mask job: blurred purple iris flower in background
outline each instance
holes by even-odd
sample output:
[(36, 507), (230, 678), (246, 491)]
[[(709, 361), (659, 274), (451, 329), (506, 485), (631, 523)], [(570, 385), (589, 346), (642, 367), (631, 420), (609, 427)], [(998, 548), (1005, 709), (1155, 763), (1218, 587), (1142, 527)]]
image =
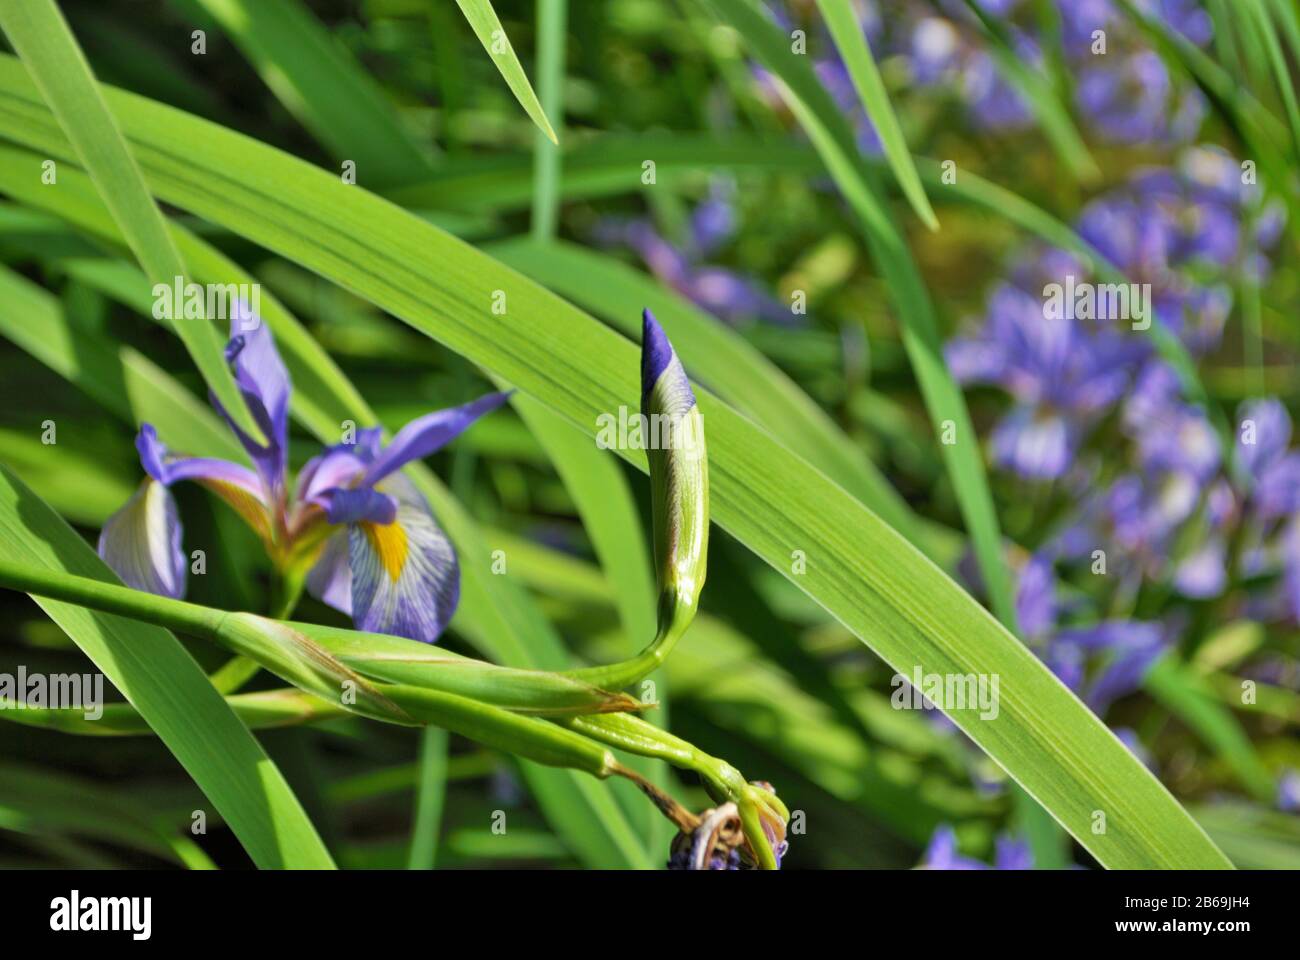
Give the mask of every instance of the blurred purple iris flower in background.
[(634, 251), (660, 281), (709, 313), (732, 325), (757, 320), (790, 326), (805, 319), (765, 292), (757, 281), (731, 270), (706, 263), (707, 259), (732, 238), (737, 225), (732, 195), (734, 188), (729, 183), (719, 182), (712, 186), (709, 197), (694, 209), (683, 244), (674, 246), (646, 219), (607, 220), (597, 225), (596, 239), (607, 246), (622, 246)]
[(935, 870), (1033, 870), (1033, 858), (1028, 843), (1005, 834), (998, 837), (995, 842), (995, 858), (992, 866), (975, 859), (963, 856), (958, 851), (956, 832), (949, 826), (943, 824), (935, 830), (919, 868)]
[(1084, 627), (1062, 626), (1058, 623), (1069, 608), (1058, 601), (1056, 576), (1050, 559), (1041, 553), (1029, 559), (1021, 570), (1016, 599), (1018, 621), (1027, 643), (1065, 685), (1080, 695), (1092, 710), (1101, 717), (1113, 701), (1139, 688), (1147, 671), (1169, 645), (1164, 627), (1157, 623), (1122, 620), (1110, 620)]
[(993, 293), (983, 325), (970, 336), (951, 339), (946, 349), (947, 363), (960, 384), (997, 384), (1015, 397), (1016, 405), (995, 426), (992, 437), (994, 462), (1029, 479), (1057, 479), (1071, 467), (1087, 429), (1124, 393), (1130, 378), (1123, 361), (1131, 357), (1134, 345), (1112, 333), (1087, 331), (1080, 322), (1064, 318), (1046, 319), (1042, 299), (1011, 284), (1002, 284)]

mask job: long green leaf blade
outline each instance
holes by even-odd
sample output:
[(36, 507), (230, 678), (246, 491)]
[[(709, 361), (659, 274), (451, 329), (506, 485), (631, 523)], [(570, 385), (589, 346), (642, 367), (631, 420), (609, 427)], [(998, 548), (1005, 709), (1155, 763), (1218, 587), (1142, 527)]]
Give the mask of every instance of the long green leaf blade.
[(237, 45), (281, 103), (339, 161), (355, 161), (358, 181), (377, 187), (392, 187), (426, 178), (433, 168), (427, 155), (404, 128), (400, 118), (382, 90), (299, 0), (172, 0), (183, 9), (205, 11)]
[(932, 230), (938, 230), (939, 223), (921, 182), (897, 118), (891, 105), (880, 74), (853, 5), (842, 0), (818, 0), (818, 4), (841, 58), (847, 66), (864, 108), (879, 137), (890, 166), (904, 194), (919, 217)]
[(552, 143), (558, 143), (557, 137), (489, 0), (457, 0), (458, 5), (481, 43), (519, 103), (536, 125)]
[[(160, 212), (145, 186), (138, 167), (104, 99), (87, 62), (54, 0), (33, 0), (23, 3), (0, 5), (0, 23), (99, 190), (131, 248), (153, 283), (171, 284), (187, 271), (165, 228)], [(262, 438), (262, 433), (247, 411), (224, 359), (223, 344), (211, 322), (189, 323), (179, 317), (173, 325), (207, 382), (236, 421), (251, 437)]]
[[(169, 631), (69, 604), (36, 597), (38, 603), (80, 647), (153, 728), (235, 832), (254, 863), (265, 868), (332, 868), (330, 855), (282, 775), (215, 690), (202, 670)], [(81, 537), (6, 469), (0, 466), (0, 549), (6, 558), (35, 568), (63, 571), (112, 583), (117, 579)]]

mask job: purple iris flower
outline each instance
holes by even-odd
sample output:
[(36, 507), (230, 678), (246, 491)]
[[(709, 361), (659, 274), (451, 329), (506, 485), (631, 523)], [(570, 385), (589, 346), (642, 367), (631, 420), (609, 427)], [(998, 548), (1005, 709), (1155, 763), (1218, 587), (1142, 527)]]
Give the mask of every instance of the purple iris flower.
[(992, 439), (995, 462), (1029, 479), (1054, 479), (1063, 476), (1072, 463), (1087, 429), (1124, 393), (1130, 376), (1124, 362), (1135, 347), (1110, 333), (1086, 331), (1080, 322), (1064, 318), (1047, 319), (1043, 299), (1005, 283), (993, 293), (983, 327), (970, 336), (952, 339), (946, 347), (946, 360), (956, 379), (963, 384), (981, 383), (998, 385), (1016, 397), (1017, 404), (994, 428)]
[(1287, 769), (1280, 778), (1276, 803), (1279, 810), (1291, 813), (1300, 813), (1300, 771), (1292, 769)]
[(1100, 135), (1111, 141), (1121, 143), (1139, 143), (1153, 141), (1185, 141), (1194, 136), (1205, 113), (1203, 100), (1195, 90), (1177, 96), (1166, 67), (1158, 54), (1148, 49), (1139, 49), (1127, 55), (1099, 56), (1091, 58), (1080, 69), (1076, 89), (1076, 99), (1082, 114)]
[[(987, 130), (1019, 130), (1029, 125), (1033, 116), (1018, 92), (1006, 81), (978, 32), (976, 19), (964, 2), (941, 4), (945, 16), (920, 16), (912, 21), (906, 41), (901, 46), (908, 56), (913, 80), (922, 87), (940, 90), (958, 90), (976, 127)], [(1041, 53), (1032, 37), (1017, 30), (1013, 33), (1017, 54), (1025, 61), (1036, 66), (1042, 61)], [(1000, 0), (996, 3), (986, 1), (981, 5), (991, 16), (1002, 17), (1019, 5), (1019, 0)]]
[(1057, 600), (1055, 575), (1050, 561), (1045, 554), (1035, 554), (1022, 568), (1017, 589), (1016, 604), (1022, 632), (1031, 647), (1066, 686), (1078, 693), (1095, 713), (1101, 716), (1113, 701), (1137, 689), (1141, 684), (1148, 669), (1167, 647), (1164, 628), (1156, 623), (1117, 620), (1103, 622), (1084, 627), (1062, 627), (1057, 624), (1068, 608)]
[(1129, 183), (1090, 202), (1078, 220), (1078, 232), (1134, 283), (1150, 284), (1156, 320), (1178, 335), (1194, 353), (1201, 354), (1218, 345), (1232, 302), (1230, 287), (1238, 276), (1264, 277), (1270, 266), (1264, 251), (1276, 243), (1282, 218), (1277, 210), (1260, 207), (1260, 197), (1241, 183), (1241, 169), (1234, 159), (1218, 147), (1199, 146), (1182, 151), (1176, 168), (1147, 170), (1134, 176)]
[(252, 416), (268, 440), (262, 445), (239, 430), (220, 406), (255, 468), (222, 460), (174, 455), (162, 442), (151, 424), (142, 424), (136, 445), (147, 476), (134, 496), (105, 523), (99, 542), (99, 555), (132, 587), (173, 597), (185, 594), (186, 560), (181, 548), (182, 528), (169, 487), (182, 479), (198, 482), (228, 503), (257, 533), (279, 573), (290, 583), (302, 583), (321, 600), (350, 615), (358, 628), (434, 643), (454, 613), (459, 597), (459, 571), (455, 552), (420, 493), (398, 472), (406, 464), (432, 454), (507, 399), (507, 393), (491, 393), (465, 405), (428, 414), (404, 426), (386, 447), (379, 428), (362, 429), (354, 440), (331, 447), (305, 465), (291, 490), (287, 469), (288, 419), (291, 383), (267, 325), (234, 319), (226, 359)]
[(995, 859), (992, 867), (980, 861), (959, 854), (955, 831), (950, 826), (942, 825), (936, 829), (926, 850), (920, 868), (936, 870), (1033, 870), (1033, 858), (1028, 843), (1005, 834), (998, 837), (995, 843)]
[(756, 281), (728, 269), (704, 263), (704, 259), (730, 239), (735, 229), (735, 215), (730, 188), (715, 185), (709, 196), (691, 215), (689, 236), (681, 247), (674, 246), (646, 220), (605, 221), (596, 229), (597, 239), (606, 245), (627, 247), (635, 252), (660, 281), (706, 311), (731, 324), (757, 319), (788, 326), (801, 319), (786, 306), (763, 291)]
[(1289, 451), (1292, 428), (1290, 416), (1284, 405), (1275, 398), (1244, 403), (1238, 412), (1237, 450), (1240, 461), (1250, 476), (1252, 485), (1250, 499), (1253, 512), (1263, 521), (1274, 521), (1300, 510), (1300, 450)]
[(1300, 621), (1300, 450), (1289, 450), (1292, 431), (1291, 417), (1283, 404), (1273, 397), (1244, 403), (1238, 411), (1237, 451), (1239, 459), (1249, 478), (1250, 486), (1244, 509), (1258, 529), (1257, 533), (1262, 539), (1273, 538), (1282, 569), (1281, 591), (1284, 604), (1296, 621)]

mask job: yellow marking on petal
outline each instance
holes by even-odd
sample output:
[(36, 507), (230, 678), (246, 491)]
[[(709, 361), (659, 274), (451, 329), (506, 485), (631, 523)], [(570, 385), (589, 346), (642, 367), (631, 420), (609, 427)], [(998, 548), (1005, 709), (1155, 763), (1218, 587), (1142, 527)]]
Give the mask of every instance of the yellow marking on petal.
[(407, 536), (403, 528), (396, 522), (384, 525), (364, 522), (360, 525), (373, 551), (377, 554), (382, 565), (387, 572), (391, 580), (395, 582), (399, 579), (408, 557), (409, 547)]

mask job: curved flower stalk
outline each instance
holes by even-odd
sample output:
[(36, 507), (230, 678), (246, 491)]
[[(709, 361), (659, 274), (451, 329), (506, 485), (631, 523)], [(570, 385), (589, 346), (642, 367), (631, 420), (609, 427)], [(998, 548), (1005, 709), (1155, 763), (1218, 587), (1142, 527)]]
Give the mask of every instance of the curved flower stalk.
[(451, 618), (459, 600), (459, 571), (455, 552), (420, 493), (398, 472), (405, 464), (432, 454), (507, 399), (506, 393), (491, 393), (462, 406), (430, 413), (405, 425), (385, 447), (379, 427), (358, 430), (355, 438), (329, 448), (307, 463), (291, 486), (287, 458), (291, 382), (267, 326), (256, 318), (233, 320), (226, 356), (242, 395), (268, 442), (262, 445), (243, 432), (213, 399), (254, 464), (254, 469), (224, 460), (176, 455), (159, 439), (153, 425), (143, 423), (136, 444), (147, 476), (131, 500), (105, 523), (99, 541), (99, 554), (129, 586), (173, 598), (185, 595), (186, 563), (181, 547), (182, 528), (169, 487), (182, 480), (195, 481), (222, 498), (258, 534), (285, 588), (276, 614), (287, 615), (303, 585), (317, 598), (351, 616), (360, 629), (434, 643)]
[(406, 697), (405, 690), (425, 689), (471, 699), (520, 714), (548, 716), (642, 710), (648, 705), (626, 694), (611, 693), (557, 673), (500, 666), (395, 637), (309, 624), (275, 620), (245, 612), (230, 612), (157, 595), (82, 576), (24, 566), (0, 559), (0, 586), (65, 601), (183, 632), (226, 648), (333, 705), (388, 722), (411, 723), (411, 717), (394, 708), (393, 699), (380, 691), (398, 691), (397, 700)]
[(640, 655), (623, 663), (574, 671), (573, 675), (600, 687), (615, 690), (636, 682), (660, 665), (692, 622), (706, 577), (709, 521), (708, 470), (702, 417), (682, 364), (651, 311), (643, 310), (641, 403), (651, 483), (656, 577), (659, 594), (656, 638)]
[[(674, 805), (661, 803), (652, 787), (641, 786), (679, 828), (680, 835), (674, 842), (670, 869), (736, 869), (742, 864), (778, 870), (787, 847), (786, 826), (791, 815), (768, 782), (747, 782), (739, 771), (726, 762), (705, 753), (693, 745), (632, 715), (608, 716), (576, 716), (557, 721), (568, 728), (624, 751), (658, 759), (698, 774), (719, 806), (697, 818)], [(709, 852), (717, 850), (723, 866), (716, 866)], [(694, 852), (687, 860), (680, 859), (686, 848)], [(702, 847), (706, 851), (702, 861), (695, 856)]]

